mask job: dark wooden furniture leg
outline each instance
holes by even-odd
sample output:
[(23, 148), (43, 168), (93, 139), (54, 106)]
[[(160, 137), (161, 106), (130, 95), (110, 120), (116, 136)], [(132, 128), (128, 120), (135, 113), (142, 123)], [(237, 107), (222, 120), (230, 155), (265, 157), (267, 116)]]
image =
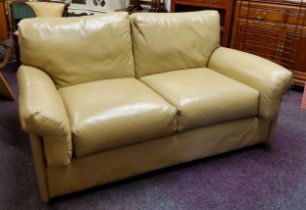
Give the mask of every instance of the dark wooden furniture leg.
[[(16, 100), (16, 99), (12, 91), (4, 77), (0, 71), (0, 95), (5, 97), (11, 100)], [(0, 70), (7, 64), (12, 53), (13, 49), (11, 46), (3, 45), (5, 44), (0, 43), (0, 45), (4, 47), (5, 49), (5, 53), (3, 61), (1, 61), (0, 66)]]

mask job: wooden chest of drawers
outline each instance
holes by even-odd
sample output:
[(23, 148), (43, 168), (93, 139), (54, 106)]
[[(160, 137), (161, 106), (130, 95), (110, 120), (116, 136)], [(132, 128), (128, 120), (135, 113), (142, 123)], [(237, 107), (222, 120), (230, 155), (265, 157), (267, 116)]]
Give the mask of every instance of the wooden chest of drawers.
[(306, 7), (299, 2), (289, 1), (254, 1), (242, 0), (236, 2), (236, 7), (234, 25), (233, 29), (231, 46), (237, 49), (255, 54), (269, 59), (284, 66), (293, 71), (294, 75), (294, 81), (295, 85), (304, 86), (306, 79)]
[(0, 41), (8, 38), (8, 28), (6, 16), (5, 11), (4, 0), (0, 0)]

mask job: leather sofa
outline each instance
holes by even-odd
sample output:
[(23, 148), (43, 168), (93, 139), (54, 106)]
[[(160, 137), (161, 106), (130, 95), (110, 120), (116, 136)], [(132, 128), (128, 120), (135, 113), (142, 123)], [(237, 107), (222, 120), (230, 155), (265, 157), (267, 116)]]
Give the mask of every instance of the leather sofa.
[(269, 141), (276, 125), (282, 95), (292, 84), (292, 74), (283, 67), (257, 56), (219, 46), (220, 33), (219, 16), (216, 11), (202, 11), (200, 12), (165, 14), (141, 14), (113, 13), (96, 16), (65, 18), (39, 18), (22, 21), (19, 26), (22, 65), (18, 71), (20, 120), (22, 127), (30, 136), (41, 199), (46, 202), (51, 198), (170, 166), (210, 156)]

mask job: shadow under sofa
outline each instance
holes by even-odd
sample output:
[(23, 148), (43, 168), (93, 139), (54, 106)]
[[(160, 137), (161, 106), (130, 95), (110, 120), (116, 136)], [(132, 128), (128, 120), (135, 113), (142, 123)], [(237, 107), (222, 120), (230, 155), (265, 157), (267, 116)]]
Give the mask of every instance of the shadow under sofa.
[(187, 13), (165, 14), (141, 14), (113, 13), (89, 17), (61, 18), (40, 18), (22, 21), (19, 25), (19, 37), (22, 65), (18, 71), (20, 121), (23, 128), (30, 136), (37, 178), (42, 201), (59, 196), (133, 176), (154, 170), (230, 151), (270, 140), (276, 126), (281, 96), (292, 84), (292, 74), (283, 67), (257, 56), (219, 46), (219, 15), (215, 10)]

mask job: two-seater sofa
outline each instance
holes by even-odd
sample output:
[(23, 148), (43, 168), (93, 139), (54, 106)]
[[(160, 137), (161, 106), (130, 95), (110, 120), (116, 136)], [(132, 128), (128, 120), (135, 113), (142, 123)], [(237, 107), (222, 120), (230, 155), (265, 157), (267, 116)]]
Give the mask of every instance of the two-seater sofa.
[(127, 13), (114, 13), (97, 16), (70, 18), (39, 18), (22, 21), (19, 25), (19, 40), (21, 48), (22, 65), (18, 71), (20, 120), (22, 127), (30, 136), (40, 194), (43, 201), (47, 201), (51, 198), (158, 169), (268, 141), (276, 125), (281, 97), (291, 84), (292, 74), (285, 68), (257, 56), (219, 46), (219, 14), (213, 10), (200, 12), (169, 14), (135, 14), (129, 17)]

